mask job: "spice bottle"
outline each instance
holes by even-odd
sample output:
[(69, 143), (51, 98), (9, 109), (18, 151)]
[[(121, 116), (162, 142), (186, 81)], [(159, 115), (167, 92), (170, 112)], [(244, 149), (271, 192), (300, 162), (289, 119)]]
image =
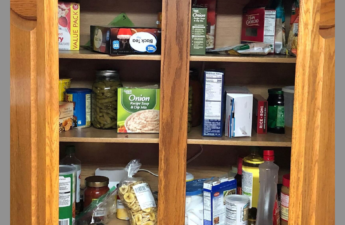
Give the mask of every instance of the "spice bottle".
[(289, 205), (289, 197), (290, 179), (290, 174), (287, 174), (283, 176), (283, 186), (281, 190), (281, 225), (288, 225), (288, 221)]
[(275, 133), (284, 134), (285, 132), (285, 123), (284, 110), (285, 112), (284, 103), (284, 96), (283, 92), (281, 88), (276, 88), (272, 89), (267, 90), (269, 94), (268, 101), (268, 132)]

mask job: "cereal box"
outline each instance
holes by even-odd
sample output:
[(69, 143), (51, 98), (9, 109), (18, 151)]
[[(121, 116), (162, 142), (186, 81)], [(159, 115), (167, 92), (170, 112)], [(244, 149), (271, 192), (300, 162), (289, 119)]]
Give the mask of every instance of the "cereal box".
[(80, 5), (77, 3), (58, 2), (58, 32), (59, 50), (79, 50), (80, 36)]

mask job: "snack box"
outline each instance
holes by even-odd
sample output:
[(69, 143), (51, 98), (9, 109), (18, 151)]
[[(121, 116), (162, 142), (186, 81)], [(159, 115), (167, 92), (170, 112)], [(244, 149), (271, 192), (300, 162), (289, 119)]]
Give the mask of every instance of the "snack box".
[(261, 42), (269, 44), (272, 46), (271, 54), (275, 53), (275, 32), (276, 14), (276, 10), (269, 10), (264, 7), (258, 8), (248, 8), (244, 9), (243, 15), (242, 22), (241, 43), (248, 43)]
[(80, 38), (80, 6), (78, 3), (58, 2), (58, 34), (59, 50), (79, 50)]
[(267, 129), (268, 109), (268, 101), (260, 95), (254, 95), (253, 110), (253, 127), (254, 131), (258, 134), (265, 134), (267, 133)]
[(117, 117), (118, 133), (159, 133), (159, 126), (160, 94), (160, 90), (158, 84), (128, 83), (123, 83), (123, 87), (118, 88), (118, 112)]
[(90, 26), (90, 39), (91, 47), (94, 51), (102, 53), (106, 53), (112, 55), (137, 54), (160, 54), (161, 50), (161, 29), (157, 28), (130, 27), (119, 27), (97, 26)]
[(207, 8), (194, 8), (193, 6), (192, 10), (191, 21), (191, 47), (190, 54), (193, 55), (205, 55), (206, 53), (206, 36), (207, 16)]
[(59, 102), (59, 130), (60, 132), (65, 131), (69, 131), (67, 130), (74, 129), (72, 128), (77, 126), (77, 125), (76, 121), (73, 115), (74, 103), (72, 102)]
[(225, 176), (218, 178), (214, 178), (211, 180), (204, 182), (204, 190), (203, 194), (204, 200), (204, 225), (226, 225), (226, 196), (230, 195), (237, 194), (237, 182), (234, 178)]

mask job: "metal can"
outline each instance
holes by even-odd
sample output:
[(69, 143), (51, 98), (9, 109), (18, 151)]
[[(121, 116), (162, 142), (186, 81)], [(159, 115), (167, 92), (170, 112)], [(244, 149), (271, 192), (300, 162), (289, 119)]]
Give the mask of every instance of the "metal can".
[(59, 82), (59, 102), (63, 102), (65, 97), (65, 91), (70, 88), (71, 83), (71, 79), (60, 79)]
[(248, 225), (248, 218), (249, 200), (250, 202), (249, 197), (242, 195), (230, 195), (226, 197), (226, 225)]
[(76, 179), (76, 167), (67, 165), (60, 165), (59, 168), (59, 225), (73, 225), (75, 222), (75, 213), (76, 205), (75, 201)]
[(74, 118), (77, 122), (77, 128), (83, 128), (90, 127), (91, 125), (91, 95), (92, 91), (91, 89), (83, 88), (70, 88), (66, 90), (65, 99), (65, 101), (74, 103), (74, 112), (73, 114)]

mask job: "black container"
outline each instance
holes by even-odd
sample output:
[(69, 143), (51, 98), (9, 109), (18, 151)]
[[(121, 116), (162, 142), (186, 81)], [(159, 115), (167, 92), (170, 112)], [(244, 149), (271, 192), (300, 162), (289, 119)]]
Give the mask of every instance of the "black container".
[(282, 134), (286, 133), (285, 132), (285, 125), (284, 110), (285, 112), (284, 103), (284, 96), (283, 92), (281, 88), (277, 88), (273, 89), (269, 89), (268, 91), (269, 95), (268, 100), (268, 132)]

